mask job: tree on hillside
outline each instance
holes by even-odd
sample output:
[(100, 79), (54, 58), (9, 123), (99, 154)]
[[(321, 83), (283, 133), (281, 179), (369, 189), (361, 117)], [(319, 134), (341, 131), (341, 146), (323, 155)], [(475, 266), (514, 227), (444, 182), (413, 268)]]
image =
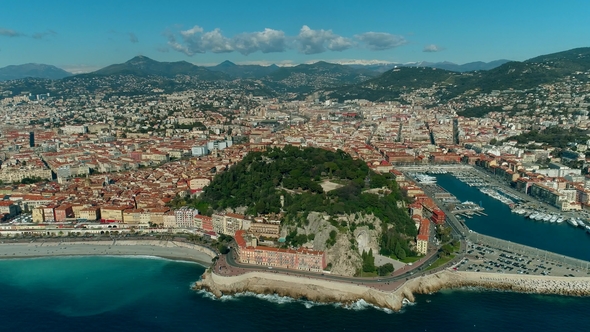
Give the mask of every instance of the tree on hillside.
[(374, 258), (372, 249), (370, 249), (368, 253), (365, 251), (363, 251), (362, 256), (362, 268), (363, 272), (374, 272), (375, 270)]

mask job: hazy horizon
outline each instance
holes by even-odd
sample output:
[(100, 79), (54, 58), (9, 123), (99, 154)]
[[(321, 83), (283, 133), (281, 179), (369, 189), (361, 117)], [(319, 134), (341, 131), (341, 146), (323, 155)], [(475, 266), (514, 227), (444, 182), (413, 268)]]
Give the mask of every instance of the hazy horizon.
[(143, 55), (162, 62), (185, 61), (198, 65), (214, 65), (228, 60), (237, 64), (290, 65), (320, 61), (339, 63), (354, 62), (408, 63), (413, 62), (449, 62), (461, 64), (479, 61), (488, 62), (503, 59), (520, 61), (540, 55), (586, 46), (590, 37), (590, 24), (585, 15), (590, 4), (574, 0), (562, 2), (557, 7), (554, 3), (533, 1), (480, 3), (460, 0), (442, 4), (433, 0), (397, 4), (372, 1), (360, 3), (349, 1), (302, 1), (269, 4), (265, 1), (245, 2), (230, 0), (223, 3), (199, 3), (183, 0), (170, 4), (107, 0), (99, 3), (84, 1), (84, 5), (69, 2), (53, 3), (37, 1), (7, 3), (0, 16), (0, 67), (29, 63), (49, 64), (73, 72), (88, 72), (116, 63), (122, 63), (138, 55)]

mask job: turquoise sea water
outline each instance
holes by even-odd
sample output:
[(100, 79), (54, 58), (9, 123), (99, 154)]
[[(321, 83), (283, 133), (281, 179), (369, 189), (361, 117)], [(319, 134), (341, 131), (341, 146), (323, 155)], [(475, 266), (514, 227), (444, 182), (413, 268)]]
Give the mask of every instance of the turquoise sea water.
[(542, 331), (587, 331), (590, 324), (590, 298), (547, 296), (484, 291), (475, 289), (446, 291), (430, 295), (418, 296), (416, 304), (406, 306), (401, 312), (393, 313), (371, 307), (360, 302), (346, 308), (338, 304), (320, 305), (305, 301), (273, 296), (241, 295), (215, 300), (208, 294), (190, 290), (190, 286), (205, 269), (197, 264), (158, 259), (111, 257), (67, 257), (11, 260), (0, 260), (0, 330), (5, 331), (256, 331)]

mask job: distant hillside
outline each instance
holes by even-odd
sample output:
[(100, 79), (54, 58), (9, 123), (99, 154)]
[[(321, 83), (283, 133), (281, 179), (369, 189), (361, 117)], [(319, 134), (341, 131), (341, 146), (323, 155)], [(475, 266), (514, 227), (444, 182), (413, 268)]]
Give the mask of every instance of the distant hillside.
[(121, 64), (114, 64), (86, 75), (96, 75), (100, 76), (117, 75), (134, 75), (143, 77), (150, 76), (159, 76), (171, 78), (180, 75), (194, 76), (204, 80), (213, 80), (226, 79), (229, 77), (222, 73), (209, 70), (203, 67), (197, 66), (185, 61), (173, 62), (159, 62), (144, 56), (137, 56), (126, 62)]
[[(522, 62), (510, 61), (490, 70), (479, 70), (460, 73), (459, 72), (425, 67), (407, 67), (395, 68), (367, 81), (329, 91), (327, 97), (341, 100), (358, 98), (376, 101), (394, 100), (398, 99), (400, 94), (413, 89), (430, 87), (434, 84), (445, 87), (443, 99), (449, 99), (459, 96), (468, 91), (489, 93), (494, 90), (504, 90), (508, 89), (523, 90), (534, 88), (541, 84), (554, 83), (569, 76), (590, 70), (590, 48), (579, 48), (571, 50), (537, 57)], [(464, 65), (472, 68), (483, 67), (481, 63), (473, 63)]]
[(270, 74), (280, 68), (276, 65), (265, 66), (257, 65), (238, 65), (230, 61), (225, 61), (215, 66), (208, 67), (206, 68), (210, 70), (224, 73), (233, 78), (245, 78), (256, 79), (261, 78)]
[(377, 77), (358, 84), (348, 86), (337, 89), (330, 94), (330, 98), (336, 98), (340, 100), (355, 99), (365, 99), (375, 101), (396, 100), (402, 93), (411, 91), (418, 88), (425, 88), (430, 87), (434, 84), (445, 85), (454, 84), (461, 74), (454, 72), (433, 68), (425, 67), (402, 67), (390, 70)]
[(490, 70), (500, 66), (505, 63), (509, 62), (511, 61), (502, 59), (489, 62), (484, 62), (480, 61), (463, 64), (461, 65), (450, 62), (431, 62), (401, 63), (388, 63), (365, 65), (361, 65), (357, 64), (348, 66), (358, 69), (364, 69), (382, 73), (398, 67), (428, 67), (441, 69), (458, 72), (464, 72), (484, 70)]
[(53, 79), (51, 80), (61, 79), (65, 77), (73, 75), (73, 74), (54, 66), (43, 64), (27, 63), (29, 64), (17, 65), (12, 65), (0, 68), (0, 81), (13, 80), (28, 78), (32, 78)]
[(439, 62), (435, 63), (425, 62), (421, 62), (413, 65), (409, 64), (404, 66), (413, 67), (428, 67), (442, 69), (450, 71), (461, 72), (477, 71), (486, 70), (491, 70), (511, 61), (503, 59), (489, 62), (481, 62), (483, 61), (472, 62), (460, 65), (450, 62)]
[(302, 64), (292, 67), (281, 67), (262, 79), (275, 89), (281, 92), (294, 92), (305, 93), (317, 89), (322, 89), (358, 83), (366, 80), (378, 75), (378, 73), (364, 69), (357, 69), (347, 66), (320, 61), (313, 64)]

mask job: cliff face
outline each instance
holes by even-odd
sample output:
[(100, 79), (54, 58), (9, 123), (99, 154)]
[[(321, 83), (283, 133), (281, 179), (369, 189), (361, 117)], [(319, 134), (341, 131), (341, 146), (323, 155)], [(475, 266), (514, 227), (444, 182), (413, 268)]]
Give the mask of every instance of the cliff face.
[(207, 272), (203, 275), (201, 280), (194, 284), (194, 289), (201, 289), (209, 291), (217, 296), (247, 292), (252, 292), (260, 294), (277, 294), (298, 299), (303, 298), (313, 301), (321, 302), (351, 303), (362, 299), (368, 303), (384, 308), (395, 310), (401, 309), (404, 299), (415, 301), (414, 294), (423, 294), (435, 292), (444, 288), (478, 287), (530, 293), (551, 294), (557, 294), (573, 296), (590, 296), (590, 278), (570, 278), (506, 275), (498, 274), (442, 271), (436, 274), (419, 277), (410, 280), (394, 291), (382, 291), (352, 283), (350, 284), (310, 278), (290, 276), (275, 273), (253, 272), (233, 277), (223, 277)]
[[(381, 234), (381, 221), (373, 215), (364, 215), (359, 213), (348, 215), (342, 215), (334, 219), (337, 221), (338, 228), (329, 222), (330, 218), (327, 214), (312, 212), (307, 217), (307, 224), (301, 227), (296, 229), (298, 234), (313, 235), (314, 239), (305, 244), (306, 247), (326, 252), (327, 262), (332, 266), (331, 271), (336, 274), (347, 276), (354, 276), (356, 272), (361, 266), (362, 262), (361, 255), (363, 250), (368, 252), (371, 248), (376, 256), (379, 251), (379, 237)], [(327, 246), (327, 241), (330, 237), (332, 231), (337, 233), (334, 245)], [(292, 229), (285, 226), (281, 231), (285, 237)], [(366, 225), (372, 225), (371, 229)]]

